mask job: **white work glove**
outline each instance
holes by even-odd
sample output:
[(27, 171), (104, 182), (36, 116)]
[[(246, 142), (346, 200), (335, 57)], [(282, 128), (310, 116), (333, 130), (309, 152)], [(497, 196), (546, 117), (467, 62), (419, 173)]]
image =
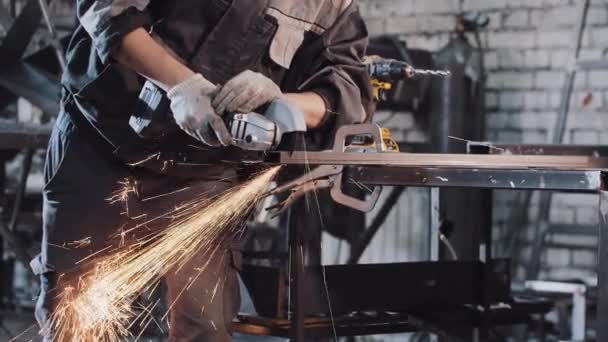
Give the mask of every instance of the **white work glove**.
[(245, 70), (230, 80), (224, 85), (213, 99), (212, 105), (220, 115), (226, 112), (231, 113), (248, 113), (261, 106), (283, 96), (281, 89), (270, 79), (262, 74), (249, 70)]
[(171, 102), (171, 109), (176, 122), (182, 130), (191, 136), (209, 146), (215, 147), (220, 146), (227, 146), (231, 144), (232, 138), (224, 122), (211, 105), (211, 96), (217, 90), (216, 86), (206, 79), (200, 74), (196, 74), (167, 91), (167, 95)]

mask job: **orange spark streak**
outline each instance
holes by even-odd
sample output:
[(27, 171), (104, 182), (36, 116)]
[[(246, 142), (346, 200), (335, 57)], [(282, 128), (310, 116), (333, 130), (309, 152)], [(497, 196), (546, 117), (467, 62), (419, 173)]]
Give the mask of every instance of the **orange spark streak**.
[[(129, 329), (136, 320), (142, 320), (144, 327), (150, 324), (149, 318), (151, 310), (139, 310), (132, 305), (134, 301), (143, 289), (153, 287), (167, 273), (183, 267), (194, 256), (204, 252), (210, 258), (241, 229), (240, 221), (263, 195), (269, 184), (278, 171), (280, 167), (274, 167), (241, 186), (235, 188), (211, 201), (206, 198), (195, 199), (190, 203), (177, 208), (170, 215), (176, 219), (163, 231), (136, 244), (118, 251), (109, 257), (90, 259), (87, 266), (93, 270), (79, 278), (77, 286), (66, 285), (61, 289), (58, 306), (51, 318), (51, 332), (54, 340), (65, 342), (79, 342), (100, 341), (117, 342), (129, 337), (138, 338), (140, 334), (133, 335)], [(201, 273), (209, 265), (208, 261), (201, 269)]]

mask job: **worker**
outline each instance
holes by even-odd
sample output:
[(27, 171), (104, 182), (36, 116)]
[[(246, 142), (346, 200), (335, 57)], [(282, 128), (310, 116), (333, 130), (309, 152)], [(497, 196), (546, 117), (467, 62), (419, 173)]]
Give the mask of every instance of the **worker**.
[[(41, 276), (41, 292), (36, 310), (37, 319), (47, 340), (53, 339), (48, 319), (56, 303), (55, 287), (66, 279), (74, 279), (85, 270), (83, 259), (92, 254), (99, 256), (117, 233), (126, 227), (142, 226), (146, 230), (162, 229), (172, 221), (170, 217), (150, 220), (181, 204), (204, 194), (212, 198), (242, 181), (246, 177), (238, 166), (242, 154), (230, 144), (231, 137), (222, 119), (224, 113), (253, 111), (275, 99), (283, 99), (303, 113), (308, 129), (308, 137), (321, 145), (331, 143), (331, 134), (340, 125), (365, 122), (372, 111), (373, 97), (369, 79), (362, 61), (367, 46), (367, 30), (353, 0), (225, 0), (189, 1), (139, 0), (77, 0), (76, 5), (78, 23), (67, 49), (67, 69), (63, 76), (62, 108), (51, 136), (45, 169), (42, 253), (31, 265)], [(239, 241), (230, 241), (217, 253), (201, 252), (183, 267), (166, 275), (167, 301), (171, 304), (169, 341), (230, 341), (240, 301), (237, 273), (240, 266)], [(158, 139), (146, 140), (135, 134), (128, 122), (139, 102), (142, 86), (147, 80), (161, 89), (170, 103), (170, 113), (179, 129)], [(196, 268), (206, 263), (210, 265), (194, 284), (181, 293)], [(210, 300), (210, 291), (217, 285), (215, 300)], [(114, 204), (117, 192), (121, 200)]]

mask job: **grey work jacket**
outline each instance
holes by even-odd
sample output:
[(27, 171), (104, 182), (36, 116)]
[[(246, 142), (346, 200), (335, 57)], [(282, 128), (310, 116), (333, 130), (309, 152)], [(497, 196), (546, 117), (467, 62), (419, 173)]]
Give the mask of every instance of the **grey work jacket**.
[[(323, 98), (328, 108), (325, 122), (320, 129), (308, 134), (320, 146), (327, 146), (331, 141), (332, 132), (341, 125), (364, 122), (369, 119), (373, 110), (372, 92), (369, 79), (362, 61), (367, 45), (367, 31), (356, 4), (351, 0), (126, 0), (77, 0), (77, 12), (80, 24), (73, 36), (67, 53), (68, 69), (63, 78), (65, 91), (64, 102), (73, 104), (69, 109), (86, 118), (104, 140), (111, 144), (120, 157), (122, 151), (143, 155), (154, 152), (140, 142), (127, 124), (142, 86), (142, 77), (112, 61), (111, 54), (123, 36), (139, 27), (144, 27), (193, 69), (213, 82), (221, 85), (242, 71), (249, 69), (266, 75), (279, 85), (284, 92), (315, 92)], [(165, 149), (182, 150), (197, 143), (181, 132)], [(207, 161), (219, 161), (228, 151), (217, 150), (206, 153)]]

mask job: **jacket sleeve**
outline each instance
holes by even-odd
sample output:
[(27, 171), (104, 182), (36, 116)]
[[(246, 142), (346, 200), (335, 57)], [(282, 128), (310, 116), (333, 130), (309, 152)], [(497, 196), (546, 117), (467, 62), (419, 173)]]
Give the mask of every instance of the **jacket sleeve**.
[(108, 62), (112, 51), (126, 34), (140, 27), (146, 27), (151, 25), (152, 20), (148, 8), (151, 0), (77, 0), (77, 15), (80, 23), (90, 36), (98, 56), (104, 64)]
[(300, 91), (311, 91), (320, 95), (324, 100), (328, 109), (326, 114), (324, 128), (329, 128), (328, 125), (334, 128), (349, 124), (362, 123), (370, 120), (374, 110), (373, 93), (367, 69), (363, 63), (368, 43), (368, 34), (367, 29), (354, 1), (337, 20), (333, 26), (322, 34), (323, 45), (322, 52), (316, 57), (311, 69), (313, 73), (300, 85)]

